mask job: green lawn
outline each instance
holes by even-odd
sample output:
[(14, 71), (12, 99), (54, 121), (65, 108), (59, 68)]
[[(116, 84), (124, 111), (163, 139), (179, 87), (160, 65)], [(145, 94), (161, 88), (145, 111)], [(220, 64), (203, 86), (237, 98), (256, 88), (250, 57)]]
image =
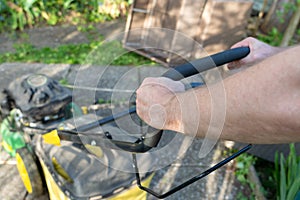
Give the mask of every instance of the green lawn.
[(0, 63), (11, 62), (39, 63), (44, 63), (48, 64), (53, 63), (76, 64), (86, 64), (90, 63), (97, 64), (127, 65), (148, 65), (155, 64), (154, 62), (148, 59), (133, 52), (129, 52), (122, 48), (122, 44), (118, 41), (105, 42), (104, 44), (102, 40), (97, 40), (92, 42), (84, 44), (72, 44), (62, 45), (58, 47), (54, 48), (46, 47), (39, 49), (27, 43), (19, 44), (14, 46), (16, 52), (10, 53), (0, 54)]

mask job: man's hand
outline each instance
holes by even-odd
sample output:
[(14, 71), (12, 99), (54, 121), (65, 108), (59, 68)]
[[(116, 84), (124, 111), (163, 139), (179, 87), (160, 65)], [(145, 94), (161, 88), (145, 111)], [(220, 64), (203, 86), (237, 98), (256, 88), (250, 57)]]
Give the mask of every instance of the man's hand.
[(181, 82), (177, 81), (173, 81), (170, 79), (161, 77), (159, 78), (146, 78), (136, 92), (137, 95), (136, 104), (137, 113), (140, 117), (144, 121), (151, 126), (158, 129), (162, 129), (177, 130), (179, 125), (174, 113), (175, 109), (180, 109), (180, 104), (177, 98), (176, 93), (185, 91), (185, 87)]
[(266, 58), (271, 56), (283, 50), (281, 49), (283, 48), (274, 47), (260, 41), (252, 37), (249, 37), (233, 45), (231, 48), (235, 48), (240, 47), (249, 46), (250, 50), (250, 54), (246, 57), (238, 61), (234, 61), (234, 62), (228, 64), (228, 68), (230, 69), (234, 69), (239, 68), (243, 66), (250, 66), (263, 60)]

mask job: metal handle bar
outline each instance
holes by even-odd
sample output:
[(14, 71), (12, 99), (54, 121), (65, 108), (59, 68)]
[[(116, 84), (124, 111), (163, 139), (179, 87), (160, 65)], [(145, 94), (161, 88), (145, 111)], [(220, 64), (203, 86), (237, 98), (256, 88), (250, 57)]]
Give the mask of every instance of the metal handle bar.
[(243, 153), (244, 153), (249, 150), (252, 146), (252, 144), (248, 144), (248, 145), (241, 149), (237, 152), (226, 158), (213, 166), (205, 171), (195, 176), (175, 187), (171, 189), (167, 192), (162, 194), (160, 194), (154, 191), (153, 190), (142, 185), (139, 172), (138, 165), (136, 157), (136, 154), (132, 154), (133, 160), (133, 167), (135, 171), (136, 176), (137, 184), (140, 189), (145, 191), (150, 194), (160, 199), (166, 198), (167, 197), (197, 181), (205, 177), (211, 173), (218, 169), (237, 157)]
[[(187, 77), (203, 72), (213, 68), (221, 66), (227, 63), (242, 59), (243, 58), (247, 56), (250, 52), (250, 48), (248, 47), (237, 47), (239, 48), (230, 49), (216, 54), (199, 59), (186, 63), (170, 69), (161, 76), (164, 77), (169, 78), (175, 81), (180, 80)], [(144, 144), (145, 142), (147, 146), (153, 147), (157, 146), (158, 143), (161, 137), (162, 132), (161, 131), (153, 135), (145, 137)]]
[[(170, 69), (161, 76), (169, 78), (175, 80), (180, 80), (187, 77), (206, 71), (215, 67), (218, 67), (223, 65), (227, 63), (242, 59), (243, 58), (247, 56), (250, 52), (250, 48), (248, 47), (237, 47), (239, 48), (230, 49), (213, 55), (192, 61), (178, 66)], [(146, 146), (155, 147), (158, 143), (161, 137), (162, 132), (160, 130), (158, 133), (150, 135), (151, 136), (148, 135), (143, 141)], [(130, 109), (132, 113), (136, 111), (136, 107), (134, 107)], [(156, 131), (151, 131), (152, 133)]]
[[(237, 47), (239, 48), (230, 49), (213, 55), (192, 61), (185, 64), (180, 65), (170, 69), (161, 76), (174, 80), (178, 80), (200, 73), (213, 68), (221, 66), (227, 63), (239, 60), (247, 56), (250, 52), (249, 47)], [(118, 141), (108, 137), (106, 138), (99, 138), (101, 144), (107, 143), (110, 148), (117, 148), (121, 149), (125, 151), (137, 153), (143, 153), (149, 151), (152, 147), (156, 147), (160, 140), (162, 133), (162, 131), (149, 127), (149, 131), (147, 133), (147, 137), (143, 136), (133, 143)], [(136, 107), (131, 107), (130, 109), (110, 116), (105, 117), (97, 121), (84, 125), (81, 127), (77, 127), (76, 131), (85, 131), (95, 127), (103, 125), (114, 121), (130, 114), (136, 113)], [(108, 139), (110, 141), (104, 141)], [(58, 132), (63, 132), (62, 130)]]

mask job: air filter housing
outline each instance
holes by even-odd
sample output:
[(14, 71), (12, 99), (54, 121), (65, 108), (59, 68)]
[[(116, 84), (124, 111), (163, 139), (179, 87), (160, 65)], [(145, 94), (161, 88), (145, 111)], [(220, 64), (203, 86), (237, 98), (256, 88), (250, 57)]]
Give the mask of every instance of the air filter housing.
[(13, 102), (14, 107), (20, 109), (25, 116), (29, 119), (36, 121), (41, 121), (49, 119), (54, 117), (58, 118), (63, 108), (72, 101), (72, 96), (71, 91), (66, 88), (62, 87), (59, 83), (51, 78), (41, 74), (31, 74), (29, 75), (23, 76), (17, 79), (11, 83), (6, 91), (7, 95)]

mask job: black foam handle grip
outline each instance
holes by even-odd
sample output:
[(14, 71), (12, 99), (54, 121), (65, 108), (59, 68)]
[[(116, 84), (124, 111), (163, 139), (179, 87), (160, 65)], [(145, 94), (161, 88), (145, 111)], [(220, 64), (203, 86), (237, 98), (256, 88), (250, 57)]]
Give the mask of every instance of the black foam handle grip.
[(230, 49), (216, 54), (199, 59), (174, 67), (169, 70), (161, 76), (166, 77), (176, 81), (196, 74), (206, 71), (215, 67), (218, 67), (223, 65), (234, 61), (239, 60), (247, 56), (250, 52), (250, 48), (248, 47), (237, 47), (239, 48)]

